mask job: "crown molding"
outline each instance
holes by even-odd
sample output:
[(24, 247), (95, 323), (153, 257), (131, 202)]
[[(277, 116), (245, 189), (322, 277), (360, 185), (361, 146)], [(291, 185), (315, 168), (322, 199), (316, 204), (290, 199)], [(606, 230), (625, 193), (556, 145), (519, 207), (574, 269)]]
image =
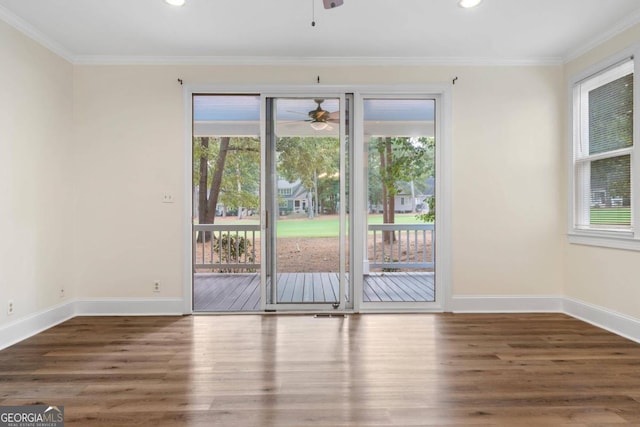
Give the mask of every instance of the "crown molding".
[(623, 20), (606, 31), (582, 45), (568, 52), (565, 56), (563, 61), (565, 64), (576, 59), (609, 40), (634, 26), (640, 22), (640, 9), (625, 17)]
[(252, 65), (279, 66), (554, 66), (564, 64), (561, 57), (522, 58), (426, 57), (307, 57), (233, 56), (108, 56), (97, 55), (93, 56), (76, 56), (73, 64), (82, 65), (208, 65), (229, 66)]
[(61, 45), (46, 36), (31, 25), (0, 5), (0, 19), (51, 51), (62, 58), (71, 63), (75, 62), (74, 54), (72, 54)]
[(16, 15), (0, 5), (0, 19), (27, 36), (74, 65), (225, 65), (229, 66), (250, 65), (295, 66), (555, 66), (565, 64), (579, 57), (625, 31), (640, 23), (640, 10), (628, 15), (616, 25), (580, 46), (567, 52), (563, 57), (503, 58), (471, 57), (281, 57), (259, 56), (149, 56), (75, 55), (57, 42), (53, 40)]

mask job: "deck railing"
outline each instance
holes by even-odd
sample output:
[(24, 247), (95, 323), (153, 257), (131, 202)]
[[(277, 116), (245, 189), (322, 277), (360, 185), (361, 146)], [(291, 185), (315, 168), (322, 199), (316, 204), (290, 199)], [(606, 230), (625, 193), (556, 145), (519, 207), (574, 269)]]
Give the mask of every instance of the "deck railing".
[(394, 269), (427, 269), (434, 268), (433, 250), (435, 242), (434, 224), (369, 224), (368, 229), (372, 234), (373, 244), (370, 251), (369, 262), (369, 268)]
[[(210, 269), (228, 272), (256, 270), (260, 268), (260, 261), (258, 257), (260, 225), (230, 225), (198, 224), (193, 226), (193, 238), (194, 268), (199, 269)], [(433, 224), (369, 224), (368, 229), (373, 243), (370, 247), (369, 260), (369, 267), (389, 270), (406, 269), (429, 269), (434, 268), (434, 258), (435, 236)], [(393, 238), (385, 240), (385, 235), (389, 238), (389, 233), (393, 233)]]
[(193, 226), (193, 239), (194, 269), (213, 269), (227, 272), (243, 270), (255, 270), (260, 268), (260, 261), (256, 255), (256, 242), (260, 229), (260, 225), (231, 225), (197, 224)]

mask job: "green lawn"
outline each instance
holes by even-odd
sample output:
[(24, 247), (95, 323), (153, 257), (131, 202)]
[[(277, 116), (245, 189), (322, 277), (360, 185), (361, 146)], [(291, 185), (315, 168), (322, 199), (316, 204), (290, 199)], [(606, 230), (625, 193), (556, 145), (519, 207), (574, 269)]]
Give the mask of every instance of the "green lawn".
[[(310, 219), (287, 219), (287, 217), (282, 217), (278, 220), (277, 227), (278, 238), (297, 237), (339, 237), (339, 228), (338, 216), (332, 215), (329, 216), (321, 216)], [(422, 223), (415, 219), (415, 214), (396, 214), (395, 219), (395, 224), (409, 224)], [(242, 224), (246, 225), (259, 223), (252, 218), (239, 221), (231, 219), (221, 221), (216, 219), (216, 224)], [(382, 224), (382, 214), (372, 214), (368, 216), (368, 224)]]
[(628, 207), (616, 207), (612, 208), (590, 208), (590, 220), (591, 224), (629, 225), (631, 222), (631, 209)]
[[(277, 229), (278, 238), (295, 237), (338, 237), (339, 233), (339, 224), (337, 216), (321, 216), (311, 219), (301, 219), (289, 220), (281, 218), (278, 222)], [(415, 214), (396, 214), (395, 219), (395, 224), (410, 224), (421, 223), (415, 218)], [(368, 216), (368, 224), (382, 224), (382, 214), (377, 214)]]

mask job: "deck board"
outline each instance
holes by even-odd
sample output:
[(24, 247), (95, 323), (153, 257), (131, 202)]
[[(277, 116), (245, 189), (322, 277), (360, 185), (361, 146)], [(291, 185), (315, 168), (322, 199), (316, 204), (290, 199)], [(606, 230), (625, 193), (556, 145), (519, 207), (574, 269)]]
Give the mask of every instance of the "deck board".
[(289, 281), (289, 286), (293, 285), (293, 291), (291, 300), (286, 302), (304, 302), (303, 296), (305, 277), (307, 275), (301, 274), (290, 274)]
[[(260, 289), (260, 273), (229, 274), (219, 273), (199, 273), (194, 276), (194, 312), (226, 312), (259, 311), (261, 294)], [(378, 273), (365, 276), (363, 294), (363, 302), (401, 302), (434, 301), (434, 273), (409, 273), (395, 272), (393, 273)], [(280, 303), (330, 303), (338, 301), (339, 289), (339, 273), (281, 273), (277, 278), (278, 286), (277, 296)]]
[(340, 299), (338, 298), (339, 292), (339, 279), (336, 273), (332, 273), (325, 275), (323, 283), (325, 290), (325, 302), (336, 302)]
[(390, 286), (392, 286), (396, 289), (399, 289), (415, 301), (434, 301), (434, 289), (433, 273), (423, 273), (418, 276), (413, 273), (386, 273), (385, 277)]
[(313, 301), (326, 302), (326, 300), (322, 284), (322, 273), (313, 273)]
[(371, 288), (373, 292), (375, 292), (379, 300), (383, 302), (389, 302), (393, 301), (391, 297), (380, 284), (380, 276), (374, 275), (376, 276), (369, 276), (368, 284)]

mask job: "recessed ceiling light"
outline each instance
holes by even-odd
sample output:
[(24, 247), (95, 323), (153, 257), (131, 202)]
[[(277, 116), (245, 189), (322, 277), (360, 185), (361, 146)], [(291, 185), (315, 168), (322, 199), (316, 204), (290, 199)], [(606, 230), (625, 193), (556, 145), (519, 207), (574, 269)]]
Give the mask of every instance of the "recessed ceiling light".
[(165, 2), (171, 5), (176, 6), (180, 6), (184, 5), (185, 1), (186, 0), (165, 0)]
[(483, 0), (459, 0), (458, 4), (459, 4), (460, 7), (466, 8), (470, 8), (478, 6), (482, 1)]

